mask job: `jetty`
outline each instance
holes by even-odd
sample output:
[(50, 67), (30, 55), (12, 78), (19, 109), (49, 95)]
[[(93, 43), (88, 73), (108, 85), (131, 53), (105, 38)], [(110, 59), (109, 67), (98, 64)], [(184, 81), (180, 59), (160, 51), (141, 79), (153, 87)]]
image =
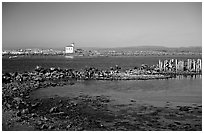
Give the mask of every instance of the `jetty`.
[(107, 70), (100, 70), (97, 68), (93, 67), (85, 68), (82, 70), (66, 69), (50, 67), (52, 68), (44, 68), (40, 66), (36, 66), (36, 67), (33, 72), (16, 73), (18, 72), (12, 73), (6, 73), (2, 74), (2, 83), (7, 83), (15, 81), (23, 82), (26, 81), (37, 81), (41, 82), (48, 81), (54, 81), (59, 80), (63, 81), (74, 80), (139, 80), (160, 79), (164, 79), (173, 78), (177, 75), (201, 75), (202, 73), (202, 68), (201, 59), (197, 59), (197, 61), (193, 59), (189, 59), (186, 61), (179, 61), (176, 59), (172, 59), (170, 60), (164, 60), (164, 62), (160, 61), (160, 59), (157, 65), (148, 66), (147, 64), (143, 64), (139, 67), (136, 67), (132, 69), (125, 70), (121, 70), (121, 69), (122, 68), (117, 65)]

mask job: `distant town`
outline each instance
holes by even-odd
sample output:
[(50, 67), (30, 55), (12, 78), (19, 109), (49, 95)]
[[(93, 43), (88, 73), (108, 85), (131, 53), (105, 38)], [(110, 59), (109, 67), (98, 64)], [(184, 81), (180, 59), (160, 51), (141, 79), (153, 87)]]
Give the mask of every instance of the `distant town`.
[(132, 47), (116, 48), (89, 48), (91, 49), (85, 48), (76, 48), (74, 43), (70, 43), (72, 44), (65, 46), (67, 47), (62, 48), (62, 50), (58, 50), (50, 48), (44, 49), (37, 48), (19, 49), (16, 50), (12, 49), (7, 50), (3, 50), (2, 53), (3, 56), (8, 55), (12, 56), (23, 55), (64, 55), (83, 56), (144, 56), (153, 55), (157, 56), (170, 55), (202, 55), (202, 49), (198, 47), (182, 48), (176, 48), (156, 47), (151, 47), (153, 46), (147, 47), (149, 46), (143, 47), (136, 47), (130, 48)]

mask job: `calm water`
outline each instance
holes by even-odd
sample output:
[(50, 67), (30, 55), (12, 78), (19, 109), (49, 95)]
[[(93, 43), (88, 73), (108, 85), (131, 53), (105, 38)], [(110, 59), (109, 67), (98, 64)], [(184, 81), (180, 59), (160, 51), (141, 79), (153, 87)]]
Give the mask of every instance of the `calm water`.
[(79, 57), (72, 59), (68, 59), (63, 56), (33, 56), (31, 57), (21, 57), (10, 59), (7, 57), (3, 57), (2, 60), (2, 71), (5, 72), (14, 72), (19, 71), (17, 72), (31, 71), (38, 65), (48, 68), (52, 67), (71, 68), (78, 69), (82, 69), (86, 67), (95, 67), (101, 69), (108, 69), (113, 66), (118, 65), (124, 69), (134, 68), (135, 66), (139, 66), (142, 64), (154, 65), (157, 64), (159, 59), (163, 60), (166, 59), (170, 59), (175, 58), (180, 59), (195, 58), (193, 59), (201, 58), (201, 56), (164, 56), (166, 57), (160, 56), (150, 57), (146, 56), (138, 57)]
[[(43, 97), (56, 95), (63, 96), (75, 96), (83, 94), (94, 95), (105, 95), (109, 96), (116, 101), (120, 103), (126, 103), (130, 102), (130, 99), (136, 99), (142, 101), (155, 102), (157, 106), (159, 103), (168, 101), (185, 104), (183, 103), (202, 103), (202, 80), (201, 76), (196, 78), (187, 77), (189, 78), (180, 77), (175, 79), (161, 80), (134, 81), (77, 81), (74, 85), (70, 86), (58, 87), (52, 88), (43, 88), (36, 91), (32, 93), (32, 97)], [(108, 69), (113, 66), (118, 65), (124, 69), (134, 68), (135, 66), (139, 66), (144, 63), (145, 64), (152, 65), (157, 64), (159, 59), (161, 60), (175, 58), (184, 60), (188, 58), (192, 58), (196, 59), (202, 57), (192, 56), (170, 56), (140, 57), (79, 57), (72, 59), (68, 59), (63, 56), (34, 56), (30, 57), (21, 57), (10, 59), (3, 57), (2, 62), (2, 72), (12, 72), (19, 71), (17, 72), (31, 71), (38, 65), (48, 68), (50, 67), (73, 68), (77, 70), (82, 69), (86, 67), (95, 67), (101, 69)]]
[(121, 104), (122, 103), (129, 103), (131, 98), (137, 101), (143, 101), (157, 105), (168, 102), (184, 105), (185, 104), (190, 104), (194, 103), (198, 104), (202, 104), (202, 79), (200, 75), (195, 78), (187, 77), (189, 78), (180, 77), (175, 79), (161, 80), (155, 80), (137, 81), (139, 80), (133, 81), (77, 81), (74, 85), (70, 85), (61, 87), (53, 87), (40, 89), (32, 93), (32, 97), (37, 98), (48, 97), (56, 95), (64, 97), (68, 97), (77, 96), (82, 94), (95, 96), (98, 95), (103, 95), (110, 96), (110, 98)]

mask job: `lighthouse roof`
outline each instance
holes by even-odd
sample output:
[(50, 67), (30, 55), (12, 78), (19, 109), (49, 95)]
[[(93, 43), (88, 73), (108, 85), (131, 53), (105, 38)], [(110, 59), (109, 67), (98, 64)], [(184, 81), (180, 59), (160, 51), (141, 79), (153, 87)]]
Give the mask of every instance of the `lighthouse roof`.
[(72, 44), (70, 44), (65, 47), (74, 47), (74, 45)]
[(74, 47), (74, 43), (72, 43), (66, 46), (67, 47)]

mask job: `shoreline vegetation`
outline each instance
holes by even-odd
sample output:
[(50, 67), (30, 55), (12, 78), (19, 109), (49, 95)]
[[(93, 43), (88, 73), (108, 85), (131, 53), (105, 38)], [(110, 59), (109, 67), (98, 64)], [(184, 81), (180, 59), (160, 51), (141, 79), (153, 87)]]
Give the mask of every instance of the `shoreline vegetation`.
[(2, 110), (3, 130), (62, 130), (60, 131), (67, 130), (104, 130), (117, 131), (126, 130), (130, 131), (137, 130), (141, 131), (146, 130), (184, 130), (182, 131), (191, 130), (202, 130), (202, 106), (195, 104), (191, 106), (178, 106), (175, 108), (170, 107), (168, 104), (164, 107), (157, 107), (150, 105), (143, 105), (131, 99), (131, 104), (123, 105), (113, 104), (114, 100), (102, 95), (96, 96), (81, 95), (73, 98), (67, 97), (52, 96), (47, 98), (33, 99), (29, 96), (31, 92), (41, 88), (69, 85), (74, 85), (73, 80), (138, 80), (161, 79), (173, 78), (177, 75), (191, 76), (201, 74), (201, 72), (179, 71), (181, 72), (163, 72), (152, 70), (148, 65), (143, 65), (139, 68), (130, 69), (122, 72), (120, 67), (116, 65), (108, 70), (101, 70), (92, 67), (86, 68), (82, 71), (72, 70), (74, 69), (48, 68), (44, 68), (37, 66), (33, 72), (16, 73), (3, 73), (2, 78), (2, 100), (3, 108)]

